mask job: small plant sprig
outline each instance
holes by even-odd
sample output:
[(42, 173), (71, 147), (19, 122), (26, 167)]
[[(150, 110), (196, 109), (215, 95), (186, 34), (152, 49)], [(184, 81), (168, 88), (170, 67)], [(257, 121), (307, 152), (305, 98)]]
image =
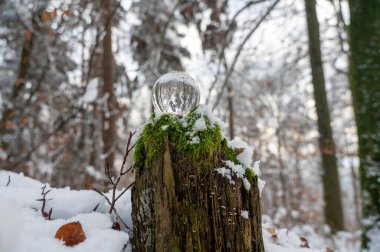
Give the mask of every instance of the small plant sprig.
[(127, 187), (117, 196), (116, 195), (117, 187), (122, 177), (132, 170), (134, 169), (134, 165), (133, 165), (126, 169), (126, 162), (129, 155), (135, 146), (135, 143), (132, 144), (132, 139), (136, 132), (130, 132), (128, 139), (126, 148), (121, 167), (118, 175), (115, 180), (112, 176), (111, 171), (109, 166), (110, 165), (106, 164), (105, 172), (111, 185), (112, 185), (112, 196), (110, 200), (106, 195), (95, 188), (93, 190), (104, 197), (109, 204), (110, 206), (109, 211), (110, 215), (113, 211), (114, 212), (116, 216), (120, 221), (127, 229), (131, 229), (122, 219), (117, 212), (115, 205), (116, 203), (126, 191), (133, 187), (134, 183), (135, 182), (132, 183)]
[(52, 191), (50, 189), (46, 191), (45, 190), (47, 186), (45, 185), (40, 189), (42, 189), (41, 196), (42, 194), (42, 198), (41, 199), (37, 199), (37, 201), (42, 201), (41, 213), (43, 217), (49, 220), (51, 220), (51, 215), (53, 210), (51, 207), (48, 213), (47, 211), (46, 213), (45, 209), (47, 200), (48, 201), (53, 199), (54, 198), (46, 199), (47, 194)]

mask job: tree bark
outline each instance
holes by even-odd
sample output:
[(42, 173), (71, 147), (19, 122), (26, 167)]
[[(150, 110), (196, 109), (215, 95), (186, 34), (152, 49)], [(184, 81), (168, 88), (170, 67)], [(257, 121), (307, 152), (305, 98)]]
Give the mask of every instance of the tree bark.
[(316, 10), (316, 0), (305, 0), (306, 13), (309, 41), (309, 47), (310, 61), (312, 73), (312, 81), (314, 89), (314, 95), (317, 115), (318, 119), (319, 141), (319, 147), (321, 154), (323, 170), (322, 180), (323, 182), (325, 208), (324, 210), (326, 223), (335, 231), (344, 229), (343, 213), (341, 199), (340, 187), (335, 145), (332, 135), (331, 123), (326, 93), (321, 51), (319, 32), (319, 25)]
[(351, 17), (350, 30), (350, 45), (351, 49), (350, 66), (350, 75), (351, 89), (353, 97), (353, 104), (357, 125), (359, 145), (360, 173), (362, 204), (362, 218), (368, 221), (363, 221), (362, 249), (367, 249), (371, 239), (368, 235), (368, 231), (375, 227), (380, 228), (380, 120), (380, 42), (380, 0), (349, 0)]
[[(142, 164), (137, 169), (135, 185), (132, 191), (132, 217), (134, 225), (133, 250), (138, 251), (248, 251), (264, 251), (261, 226), (260, 195), (257, 184), (257, 175), (251, 182), (251, 188), (248, 192), (242, 184), (241, 180), (236, 179), (236, 185), (231, 185), (228, 179), (217, 173), (215, 169), (204, 169), (210, 165), (222, 163), (220, 157), (212, 156), (205, 160), (193, 160), (185, 156), (180, 155), (169, 133), (162, 149), (157, 158), (153, 160), (151, 167)], [(250, 213), (247, 219), (241, 216), (242, 210), (246, 210)], [(224, 153), (219, 153), (223, 157)]]

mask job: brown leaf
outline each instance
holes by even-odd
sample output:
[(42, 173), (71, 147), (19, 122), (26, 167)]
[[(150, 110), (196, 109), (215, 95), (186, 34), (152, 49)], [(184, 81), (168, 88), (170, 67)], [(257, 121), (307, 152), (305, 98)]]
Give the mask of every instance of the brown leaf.
[(55, 237), (56, 238), (64, 241), (66, 246), (74, 246), (82, 242), (86, 239), (86, 237), (82, 228), (82, 226), (79, 221), (78, 222), (74, 222), (68, 223), (60, 227), (57, 231)]
[(334, 250), (328, 247), (326, 248), (326, 252), (334, 252)]
[(121, 230), (120, 224), (118, 222), (114, 222), (112, 226), (112, 229), (119, 231)]
[(276, 229), (273, 227), (268, 227), (267, 230), (272, 236), (275, 236), (276, 234)]
[(51, 20), (55, 17), (57, 16), (57, 9), (52, 10), (54, 11), (48, 11), (46, 10), (42, 13), (41, 17), (41, 21), (43, 22), (47, 22)]
[(244, 152), (245, 148), (234, 148), (234, 152), (236, 153), (236, 155), (242, 154), (240, 153)]
[(49, 215), (47, 212), (43, 211), (42, 214), (45, 219), (46, 219), (50, 216)]
[(306, 248), (310, 248), (308, 242), (308, 240), (304, 237), (301, 236), (300, 238), (301, 242), (301, 247)]

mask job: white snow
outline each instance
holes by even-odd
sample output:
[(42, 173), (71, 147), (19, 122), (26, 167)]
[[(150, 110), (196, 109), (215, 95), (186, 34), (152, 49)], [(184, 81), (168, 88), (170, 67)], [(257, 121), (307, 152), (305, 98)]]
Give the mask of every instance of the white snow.
[(219, 174), (224, 177), (225, 177), (229, 180), (230, 184), (235, 185), (235, 181), (232, 179), (231, 174), (231, 170), (224, 167), (220, 167), (220, 168), (215, 169), (218, 173)]
[(370, 240), (369, 245), (370, 248), (368, 252), (379, 252), (380, 250), (380, 227), (374, 227), (368, 231), (368, 236)]
[(245, 170), (241, 164), (236, 164), (229, 160), (228, 160), (226, 161), (225, 162), (226, 166), (231, 169), (238, 178), (243, 178), (244, 172)]
[(243, 179), (243, 184), (244, 188), (248, 191), (251, 189), (251, 185), (248, 179), (244, 178)]
[[(47, 199), (45, 211), (52, 209), (52, 220), (47, 220), (42, 216), (41, 211), (42, 202), (36, 200), (41, 198), (42, 188), (44, 184), (26, 177), (21, 174), (17, 174), (5, 171), (0, 171), (0, 200), (1, 204), (0, 211), (0, 251), (15, 252), (47, 252), (84, 251), (101, 252), (122, 251), (125, 244), (129, 243), (129, 235), (125, 232), (118, 231), (111, 229), (115, 216), (107, 214), (109, 208), (108, 204), (102, 196), (93, 191), (84, 190), (78, 191), (67, 188), (51, 188), (48, 184), (46, 190), (52, 189), (47, 195)], [(72, 248), (64, 246), (63, 242), (54, 238), (55, 234), (59, 227), (66, 223), (75, 221), (80, 221), (86, 236), (86, 240)], [(128, 225), (132, 226), (132, 222), (130, 216), (131, 209), (130, 192), (127, 192), (125, 197), (122, 198), (117, 207), (118, 212)], [(128, 247), (123, 252), (131, 251)], [(95, 213), (93, 209), (99, 204)], [(10, 177), (9, 186), (8, 183)]]
[(196, 120), (194, 124), (193, 129), (194, 132), (203, 131), (207, 129), (206, 121), (205, 121), (204, 117), (200, 117), (200, 118)]
[(86, 90), (84, 94), (80, 99), (80, 102), (85, 104), (88, 103), (94, 102), (98, 95), (98, 91), (99, 79), (97, 78), (95, 78), (90, 80), (86, 87)]
[[(46, 190), (52, 190), (47, 195), (46, 211), (52, 209), (52, 220), (46, 220), (41, 214), (42, 202), (36, 200), (41, 198), (42, 183), (19, 174), (0, 170), (0, 251), (15, 252), (102, 252), (111, 252), (115, 251), (130, 252), (131, 248), (129, 241), (129, 235), (133, 232), (125, 228), (120, 231), (113, 230), (111, 227), (116, 217), (107, 213), (109, 208), (108, 204), (102, 196), (93, 191), (85, 190), (78, 191), (67, 188), (52, 188), (46, 184)], [(284, 229), (276, 230), (272, 225), (271, 219), (267, 216), (263, 216), (263, 237), (266, 252), (325, 252), (329, 244), (326, 239), (320, 236), (309, 227), (308, 229), (302, 228), (295, 231)], [(63, 242), (54, 238), (56, 232), (61, 225), (75, 221), (80, 221), (86, 236), (85, 241), (73, 247), (66, 247)], [(131, 211), (131, 193), (129, 189), (116, 205), (118, 213), (128, 226), (132, 228)], [(355, 234), (340, 232), (334, 238), (334, 243), (343, 248), (337, 252), (349, 252), (358, 251), (358, 243), (351, 245), (346, 245), (355, 237), (360, 237), (360, 233)], [(224, 176), (231, 177), (232, 169), (222, 167), (215, 170)], [(249, 210), (241, 210), (240, 217), (249, 219)], [(379, 230), (373, 230), (373, 237), (378, 237)], [(309, 236), (301, 239), (300, 234), (306, 232)], [(375, 245), (369, 252), (379, 251)], [(99, 204), (96, 212), (92, 210)], [(308, 247), (302, 247), (307, 243)]]
[(259, 178), (258, 179), (258, 187), (260, 192), (260, 196), (263, 190), (265, 185), (265, 181)]
[(97, 180), (99, 181), (105, 178), (104, 173), (101, 172), (95, 169), (95, 167), (88, 165), (85, 169), (86, 173), (87, 173), (93, 177)]
[(189, 144), (199, 144), (200, 143), (200, 139), (199, 136), (193, 136), (191, 140), (190, 139)]
[(260, 169), (260, 161), (255, 161), (254, 163), (253, 170), (254, 174), (258, 176), (262, 175), (261, 174)]
[(245, 210), (242, 210), (240, 216), (241, 214), (241, 218), (242, 217), (245, 219), (249, 219), (249, 211)]
[(246, 167), (250, 167), (252, 163), (253, 151), (253, 149), (245, 142), (241, 140), (235, 139), (234, 140), (228, 141), (227, 144), (231, 149), (242, 149), (242, 152), (237, 155), (237, 159)]
[(223, 129), (226, 127), (224, 122), (222, 121), (214, 115), (210, 107), (209, 106), (201, 105), (195, 110), (196, 115), (197, 114), (199, 114), (203, 116), (207, 116), (209, 118), (210, 124), (211, 127), (218, 126), (222, 129)]

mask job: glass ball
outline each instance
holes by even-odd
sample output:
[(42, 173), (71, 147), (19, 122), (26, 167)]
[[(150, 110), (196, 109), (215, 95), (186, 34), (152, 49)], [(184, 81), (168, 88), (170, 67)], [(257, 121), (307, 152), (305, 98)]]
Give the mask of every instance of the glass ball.
[(153, 87), (152, 92), (152, 100), (154, 107), (156, 111), (164, 113), (168, 113), (178, 115), (183, 115), (189, 112), (193, 108), (199, 104), (200, 96), (199, 89), (194, 79), (187, 74), (183, 72), (171, 72), (161, 76), (156, 82)]

